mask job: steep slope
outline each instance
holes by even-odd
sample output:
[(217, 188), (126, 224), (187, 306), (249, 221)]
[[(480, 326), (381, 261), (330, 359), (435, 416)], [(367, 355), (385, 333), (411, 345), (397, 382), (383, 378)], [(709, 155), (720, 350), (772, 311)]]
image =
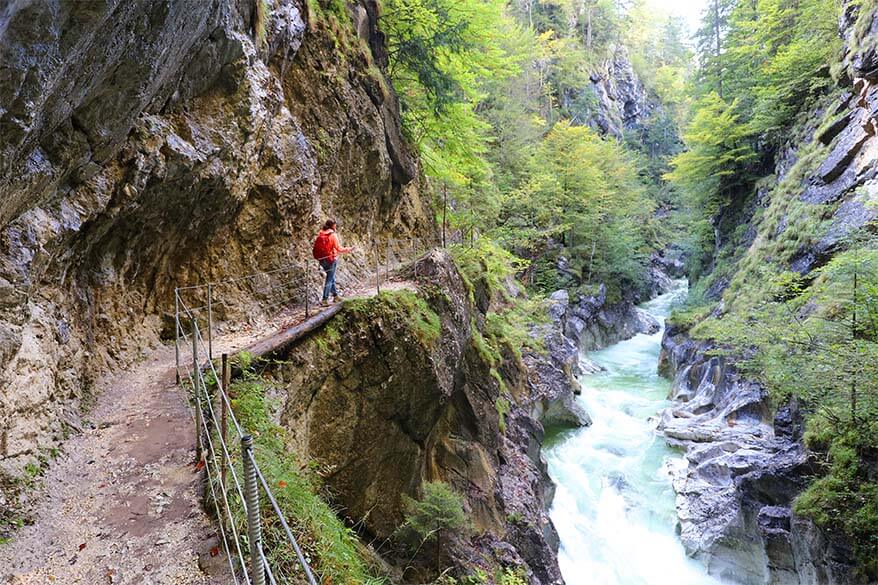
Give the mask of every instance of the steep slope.
[[(770, 393), (765, 380), (778, 380), (795, 356), (791, 351), (756, 372), (748, 365), (764, 347), (756, 345), (765, 327), (783, 327), (784, 334), (797, 329), (810, 318), (832, 320), (833, 306), (842, 301), (821, 270), (848, 253), (865, 253), (874, 249), (878, 160), (878, 78), (876, 74), (875, 42), (878, 37), (878, 15), (873, 4), (849, 4), (841, 24), (847, 44), (840, 87), (810, 111), (802, 114), (788, 144), (776, 154), (774, 175), (761, 179), (752, 195), (725, 208), (714, 221), (717, 243), (713, 273), (696, 285), (708, 304), (674, 318), (663, 342), (663, 367), (674, 379), (674, 406), (664, 414), (661, 427), (669, 440), (686, 448), (687, 465), (677, 471), (675, 481), (683, 539), (691, 553), (705, 559), (713, 572), (743, 583), (866, 583), (874, 579), (869, 559), (874, 557), (874, 545), (864, 535), (875, 528), (864, 525), (856, 542), (837, 525), (821, 522), (821, 526), (794, 511), (793, 502), (816, 478), (828, 473), (827, 455), (812, 453), (803, 443), (807, 415), (813, 415), (819, 403)], [(873, 503), (852, 493), (854, 504), (868, 518)], [(837, 373), (827, 369), (812, 385), (829, 387)], [(784, 302), (799, 297), (810, 302), (795, 310), (784, 312)], [(862, 469), (867, 482), (874, 465), (865, 448)], [(768, 319), (774, 306), (782, 315), (773, 325)], [(809, 388), (816, 396), (826, 388)], [(776, 344), (784, 335), (774, 334)]]
[[(396, 100), (381, 72), (382, 50), (373, 2), (345, 8), (287, 2), (153, 0), (89, 2), (59, 1), (5, 3), (0, 14), (0, 57), (7, 73), (0, 82), (0, 141), (3, 164), (0, 191), (0, 473), (7, 498), (17, 491), (15, 478), (79, 424), (81, 409), (90, 402), (95, 373), (136, 361), (167, 332), (174, 287), (303, 261), (298, 274), (317, 275), (306, 271), (310, 235), (328, 214), (337, 216), (353, 242), (393, 232), (397, 236), (429, 233), (433, 225), (420, 200), (417, 161), (400, 137)], [(244, 280), (229, 293), (226, 317), (260, 312), (259, 298)]]
[[(287, 430), (286, 440), (291, 456), (319, 469), (332, 500), (366, 541), (377, 543), (383, 556), (397, 567), (395, 578), (408, 583), (431, 582), (438, 564), (457, 577), (474, 576), (479, 569), (490, 576), (505, 569), (522, 571), (532, 585), (562, 583), (556, 557), (558, 538), (547, 512), (554, 491), (540, 453), (544, 427), (536, 417), (576, 424), (587, 422), (571, 406), (575, 383), (563, 374), (565, 365), (544, 352), (529, 352), (522, 360), (511, 346), (489, 348), (483, 336), (487, 314), (504, 299), (480, 281), (467, 284), (447, 254), (435, 250), (413, 266), (419, 291), (401, 290), (370, 299), (351, 301), (322, 331), (275, 353), (262, 370), (271, 400), (277, 404), (275, 418)], [(417, 497), (426, 482), (445, 481), (463, 496), (472, 530), (446, 535), (447, 547), (438, 560), (430, 547), (408, 547), (399, 530), (405, 519), (406, 497)], [(553, 375), (551, 388), (538, 383)]]

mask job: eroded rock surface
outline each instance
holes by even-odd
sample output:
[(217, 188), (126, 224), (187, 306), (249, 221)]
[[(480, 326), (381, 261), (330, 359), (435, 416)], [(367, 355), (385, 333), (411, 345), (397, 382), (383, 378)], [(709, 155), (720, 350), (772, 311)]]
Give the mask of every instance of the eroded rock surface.
[(843, 543), (832, 542), (811, 522), (792, 514), (792, 500), (804, 489), (808, 477), (815, 472), (810, 456), (802, 444), (803, 420), (795, 401), (772, 413), (766, 391), (758, 384), (739, 375), (729, 358), (711, 355), (712, 344), (693, 341), (684, 330), (669, 325), (662, 343), (661, 371), (674, 379), (671, 397), (675, 404), (662, 413), (659, 428), (670, 443), (686, 449), (683, 463), (672, 470), (682, 542), (690, 554), (704, 560), (710, 572), (733, 582), (751, 585), (774, 584), (789, 585), (862, 583), (855, 575), (854, 561)]
[[(417, 322), (419, 311), (392, 296), (354, 303), (333, 319), (324, 331), (281, 353), (282, 361), (270, 374), (279, 381), (280, 421), (289, 431), (296, 454), (317, 461), (326, 469), (325, 479), (336, 503), (370, 537), (389, 538), (403, 521), (403, 496), (416, 497), (422, 482), (444, 480), (465, 496), (468, 516), (473, 520), (478, 537), (458, 537), (450, 554), (462, 576), (482, 567), (518, 565), (526, 568), (531, 584), (562, 583), (556, 557), (558, 538), (546, 512), (553, 492), (540, 453), (544, 427), (531, 414), (542, 397), (532, 394), (527, 368), (507, 358), (496, 376), (472, 339), (478, 308), (471, 303), (467, 288), (448, 255), (437, 250), (418, 262), (415, 272), (421, 285), (419, 295), (439, 319), (438, 331), (425, 331)], [(398, 560), (407, 564), (411, 555)]]
[[(337, 216), (350, 244), (392, 232), (397, 237), (431, 232), (431, 213), (421, 208), (416, 161), (401, 139), (396, 100), (359, 48), (339, 52), (332, 31), (319, 20), (309, 22), (303, 5), (287, 0), (271, 0), (264, 44), (256, 46), (253, 3), (241, 0), (149, 0), (89, 2), (57, 0), (4, 3), (0, 11), (0, 57), (5, 73), (0, 80), (0, 424), (0, 475), (8, 481), (79, 425), (81, 404), (88, 401), (95, 374), (141, 359), (144, 349), (172, 335), (173, 288), (295, 264), (284, 276), (258, 286), (265, 290), (295, 276), (320, 278), (309, 264), (311, 235), (328, 214)], [(256, 316), (275, 300), (247, 280), (225, 287), (217, 318)], [(374, 2), (352, 7), (362, 18), (358, 32), (379, 50)], [(366, 268), (355, 255), (348, 264), (348, 279)]]

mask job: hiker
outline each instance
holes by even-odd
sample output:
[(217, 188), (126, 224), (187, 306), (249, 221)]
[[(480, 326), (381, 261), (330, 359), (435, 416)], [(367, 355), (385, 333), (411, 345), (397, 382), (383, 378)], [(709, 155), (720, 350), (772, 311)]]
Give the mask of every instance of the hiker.
[(335, 303), (339, 300), (335, 279), (339, 255), (351, 252), (354, 248), (341, 246), (336, 232), (337, 222), (332, 219), (328, 219), (316, 238), (313, 249), (313, 257), (319, 261), (320, 265), (326, 276), (322, 296), (322, 305), (327, 306), (331, 294)]

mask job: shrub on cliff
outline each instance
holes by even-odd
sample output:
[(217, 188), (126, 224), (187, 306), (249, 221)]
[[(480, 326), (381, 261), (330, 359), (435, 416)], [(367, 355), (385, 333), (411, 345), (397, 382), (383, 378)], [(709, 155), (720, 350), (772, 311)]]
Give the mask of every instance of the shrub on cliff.
[(404, 496), (403, 500), (406, 511), (405, 522), (402, 528), (403, 532), (407, 531), (417, 536), (419, 540), (416, 545), (416, 551), (425, 543), (435, 543), (435, 552), (437, 571), (441, 571), (441, 560), (443, 539), (453, 533), (464, 534), (470, 531), (470, 524), (463, 507), (463, 498), (458, 494), (445, 482), (437, 481), (424, 484), (422, 497), (417, 500)]

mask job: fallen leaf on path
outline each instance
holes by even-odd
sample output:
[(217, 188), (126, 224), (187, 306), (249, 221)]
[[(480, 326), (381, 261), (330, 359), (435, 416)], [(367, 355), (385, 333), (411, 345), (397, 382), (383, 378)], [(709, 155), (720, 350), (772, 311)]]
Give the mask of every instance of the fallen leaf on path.
[(197, 472), (203, 469), (205, 465), (205, 460), (202, 459), (197, 463), (195, 467), (195, 471)]
[(219, 555), (219, 547), (217, 546), (215, 546), (210, 549), (210, 555), (211, 557), (215, 557)]

